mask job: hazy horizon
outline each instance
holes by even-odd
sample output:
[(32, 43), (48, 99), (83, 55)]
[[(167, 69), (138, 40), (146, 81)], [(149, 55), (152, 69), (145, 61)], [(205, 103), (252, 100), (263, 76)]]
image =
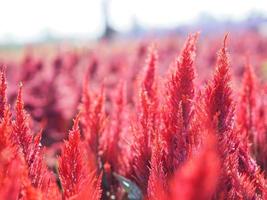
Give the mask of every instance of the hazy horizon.
[[(102, 7), (103, 0), (85, 1), (87, 0), (70, 0), (66, 1), (60, 0), (27, 0), (23, 1), (15, 0), (11, 0), (7, 1), (1, 0), (0, 25), (0, 42), (28, 42), (37, 40), (50, 34), (57, 37), (88, 37), (95, 38), (102, 34), (104, 26)], [(199, 1), (189, 0), (185, 1), (165, 0), (160, 0), (156, 1), (150, 0), (137, 0), (133, 1), (129, 0), (110, 0), (108, 12), (110, 23), (116, 29), (123, 32), (131, 29), (135, 20), (143, 27), (148, 28), (171, 28), (183, 23), (191, 23), (197, 20), (197, 16), (205, 13), (219, 19), (241, 20), (245, 18), (253, 11), (258, 11), (262, 13), (267, 12), (267, 2), (260, 0), (253, 0), (243, 1), (239, 0), (233, 1), (228, 0), (222, 1), (203, 0)]]

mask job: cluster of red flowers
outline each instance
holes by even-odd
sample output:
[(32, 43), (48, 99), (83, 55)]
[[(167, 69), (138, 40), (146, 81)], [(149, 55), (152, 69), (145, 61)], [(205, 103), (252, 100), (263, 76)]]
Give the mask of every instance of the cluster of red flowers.
[[(130, 73), (131, 77), (125, 75), (117, 84), (109, 85), (97, 79), (98, 60), (94, 55), (90, 55), (90, 63), (86, 73), (74, 71), (74, 67), (80, 58), (72, 53), (64, 62), (60, 56), (54, 60), (52, 73), (39, 72), (43, 67), (42, 62), (28, 57), (23, 64), (31, 69), (22, 74), (22, 80), (27, 84), (34, 74), (46, 75), (52, 79), (39, 78), (37, 85), (32, 86), (31, 91), (39, 95), (39, 101), (28, 99), (28, 105), (25, 110), (23, 99), (24, 88), (20, 83), (13, 112), (9, 103), (12, 99), (12, 95), (7, 98), (6, 68), (1, 69), (0, 85), (0, 199), (22, 199), (39, 200), (52, 199), (81, 200), (86, 199), (97, 200), (101, 199), (164, 200), (252, 199), (267, 200), (267, 181), (266, 177), (267, 167), (267, 88), (263, 78), (257, 78), (248, 57), (245, 64), (241, 91), (235, 91), (232, 86), (231, 68), (227, 47), (227, 34), (224, 39), (217, 55), (214, 74), (210, 81), (196, 80), (195, 60), (199, 33), (188, 36), (178, 56), (172, 63), (165, 79), (160, 77), (159, 56), (156, 45), (151, 45), (147, 54), (145, 69), (138, 77), (134, 67)], [(63, 143), (59, 140), (59, 148), (55, 147), (57, 139), (51, 135), (56, 134), (60, 128), (68, 126), (63, 124), (73, 113), (63, 109), (77, 110), (72, 127)], [(119, 74), (123, 74), (118, 67), (124, 64), (123, 60), (114, 57), (109, 69), (113, 74), (120, 70)], [(47, 117), (47, 123), (52, 129), (38, 130), (38, 122), (43, 114)], [(69, 77), (75, 73), (85, 74), (83, 81), (75, 80), (77, 76)], [(68, 98), (79, 103), (78, 110), (76, 105), (68, 106)], [(72, 87), (71, 91), (77, 90), (76, 92), (63, 94), (67, 90), (63, 87)], [(53, 159), (47, 157), (51, 151), (56, 154)], [(144, 50), (139, 48), (140, 58)], [(47, 83), (47, 87), (39, 86)], [(55, 112), (59, 108), (64, 111)], [(32, 116), (27, 114), (28, 108)], [(59, 80), (54, 77), (62, 76)], [(60, 96), (60, 100), (55, 101)]]

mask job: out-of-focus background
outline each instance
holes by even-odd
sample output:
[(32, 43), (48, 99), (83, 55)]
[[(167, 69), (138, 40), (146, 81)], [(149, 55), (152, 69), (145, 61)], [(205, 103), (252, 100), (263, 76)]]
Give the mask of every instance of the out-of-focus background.
[[(250, 61), (259, 77), (259, 82), (266, 82), (267, 72), (267, 2), (262, 0), (226, 0), (222, 1), (208, 0), (74, 0), (0, 0), (0, 66), (6, 66), (8, 85), (8, 100), (14, 106), (19, 82), (22, 81), (24, 85), (23, 93), (26, 109), (30, 113), (36, 129), (43, 127), (44, 131), (42, 142), (46, 145), (54, 145), (61, 141), (66, 135), (71, 126), (73, 117), (77, 114), (81, 99), (83, 78), (88, 75), (90, 82), (90, 90), (97, 93), (104, 84), (106, 98), (105, 103), (105, 110), (107, 114), (112, 113), (114, 98), (114, 93), (120, 81), (126, 85), (126, 103), (132, 113), (135, 113), (135, 101), (138, 96), (137, 86), (138, 78), (144, 66), (148, 47), (151, 43), (155, 43), (158, 49), (159, 58), (157, 65), (157, 74), (164, 78), (170, 66), (177, 56), (185, 40), (187, 34), (198, 31), (201, 33), (197, 46), (197, 55), (195, 65), (197, 72), (196, 84), (201, 88), (204, 83), (211, 78), (216, 60), (216, 52), (220, 48), (225, 33), (229, 33), (228, 45), (232, 61), (231, 70), (233, 77), (233, 88), (239, 88), (248, 55)], [(158, 87), (164, 87), (163, 83)], [(234, 90), (237, 94), (239, 90)]]
[(192, 0), (181, 1), (177, 0), (75, 0), (27, 0), (23, 1), (15, 0), (1, 0), (0, 25), (0, 41), (1, 45), (9, 45), (44, 42), (57, 42), (65, 40), (79, 41), (99, 38), (104, 35), (119, 34), (119, 37), (139, 36), (152, 31), (156, 33), (161, 34), (167, 31), (180, 32), (187, 32), (190, 28), (200, 29), (205, 32), (208, 31), (214, 31), (219, 29), (252, 27), (256, 26), (261, 29), (266, 29), (267, 17), (267, 2), (263, 0), (226, 0), (222, 1), (206, 0), (202, 0), (198, 1)]

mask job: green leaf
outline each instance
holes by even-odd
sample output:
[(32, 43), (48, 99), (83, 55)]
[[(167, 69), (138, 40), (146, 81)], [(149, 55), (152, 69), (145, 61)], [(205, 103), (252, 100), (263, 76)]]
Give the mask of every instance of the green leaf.
[(142, 192), (141, 191), (137, 185), (135, 183), (128, 179), (116, 173), (113, 173), (113, 174), (120, 184), (124, 189), (127, 193), (128, 195), (128, 199), (131, 200), (142, 200), (143, 198)]

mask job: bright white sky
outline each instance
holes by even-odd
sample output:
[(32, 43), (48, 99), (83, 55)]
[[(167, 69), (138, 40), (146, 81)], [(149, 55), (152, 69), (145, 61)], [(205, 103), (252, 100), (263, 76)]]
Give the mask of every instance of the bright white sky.
[[(48, 31), (59, 36), (86, 36), (84, 35), (94, 36), (99, 35), (103, 29), (102, 15), (101, 10), (101, 4), (102, 0), (0, 0), (0, 41), (8, 40), (23, 41), (31, 41), (37, 39), (43, 32)], [(267, 0), (181, 0), (183, 1), (175, 0), (110, 0), (110, 19), (114, 26), (121, 31), (125, 31), (131, 28), (132, 17), (134, 16), (141, 24), (147, 27), (171, 27), (180, 23), (193, 21), (201, 13), (206, 12), (219, 18), (227, 18), (242, 19), (252, 10), (267, 11)]]

